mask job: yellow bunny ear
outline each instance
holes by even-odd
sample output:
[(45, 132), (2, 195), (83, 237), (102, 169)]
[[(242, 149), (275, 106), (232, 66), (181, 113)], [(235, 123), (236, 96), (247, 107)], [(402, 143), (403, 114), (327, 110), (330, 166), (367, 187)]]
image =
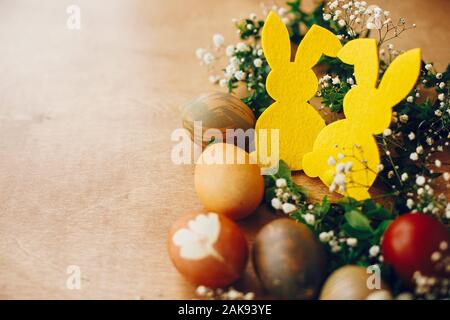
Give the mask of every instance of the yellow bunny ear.
[(406, 52), (397, 57), (390, 65), (386, 71), (379, 86), (380, 94), (384, 96), (390, 106), (394, 106), (404, 99), (414, 87), (419, 76), (421, 63), (421, 49), (414, 49)]
[(281, 20), (274, 12), (270, 12), (262, 30), (262, 45), (265, 56), (269, 64), (272, 69), (277, 69), (290, 63), (291, 58), (291, 49), (290, 38), (288, 30), (284, 23)]
[(359, 86), (375, 88), (378, 78), (379, 67), (378, 50), (377, 44), (375, 39), (357, 39), (349, 42), (339, 51), (338, 58), (347, 64), (354, 65), (354, 72), (357, 84)]
[(310, 69), (317, 64), (323, 53), (324, 54), (331, 57), (336, 57), (342, 46), (335, 34), (324, 28), (317, 25), (313, 25), (302, 40), (297, 51), (295, 60), (296, 64), (306, 69)]

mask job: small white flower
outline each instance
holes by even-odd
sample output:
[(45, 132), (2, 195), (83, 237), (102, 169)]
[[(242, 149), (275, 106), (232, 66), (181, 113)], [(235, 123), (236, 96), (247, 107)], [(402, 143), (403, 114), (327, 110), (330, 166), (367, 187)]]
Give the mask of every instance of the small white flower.
[(442, 112), (442, 111), (438, 109), (439, 110), (435, 110), (435, 114), (437, 117), (441, 117), (443, 113)]
[(348, 84), (353, 85), (355, 83), (353, 78), (348, 78), (346, 81)]
[(220, 79), (220, 78), (221, 77), (212, 75), (210, 76), (209, 77), (209, 82), (213, 84), (217, 83)]
[(439, 84), (439, 88), (442, 89), (445, 87), (445, 83), (444, 82), (440, 82)]
[(282, 209), (285, 214), (289, 214), (295, 212), (297, 209), (298, 208), (294, 205), (290, 203), (286, 203), (282, 204)]
[(346, 24), (345, 20), (341, 19), (338, 21), (338, 25), (341, 27), (344, 27)]
[(337, 253), (341, 251), (341, 247), (338, 245), (334, 246), (332, 246), (331, 250), (333, 253)]
[(372, 246), (369, 250), (369, 255), (372, 257), (377, 257), (380, 252), (380, 247), (377, 245)]
[(424, 150), (425, 149), (421, 146), (418, 146), (416, 149), (417, 154), (423, 154)]
[(271, 204), (273, 208), (277, 210), (281, 210), (282, 208), (282, 204), (281, 200), (277, 198), (273, 198), (271, 201)]
[(382, 164), (378, 164), (377, 167), (377, 172), (382, 172), (384, 169), (384, 165)]
[(423, 176), (418, 176), (416, 179), (416, 184), (419, 186), (423, 186), (426, 182), (426, 178)]
[(438, 98), (440, 101), (444, 101), (445, 100), (445, 96), (444, 93), (442, 93), (438, 95)]
[(326, 21), (328, 21), (332, 18), (331, 14), (327, 13), (323, 15), (323, 19)]
[(243, 71), (239, 70), (240, 71), (235, 72), (234, 77), (239, 81), (241, 81), (245, 79), (246, 75)]
[(319, 234), (319, 239), (322, 243), (326, 243), (330, 241), (331, 236), (327, 232), (323, 232)]
[(414, 161), (417, 161), (418, 159), (419, 158), (417, 153), (414, 152), (410, 154), (410, 159)]
[(333, 157), (331, 156), (329, 157), (327, 162), (329, 166), (333, 166), (336, 165), (336, 159)]
[(383, 132), (383, 136), (388, 137), (388, 136), (392, 135), (392, 130), (390, 128), (386, 128)]
[(407, 173), (406, 172), (401, 175), (401, 180), (403, 181), (407, 181), (409, 177)]
[(236, 47), (237, 51), (241, 52), (248, 51), (248, 46), (244, 43), (241, 42), (237, 44)]
[(221, 79), (219, 82), (220, 87), (226, 87), (228, 84), (228, 80), (226, 79)]
[(262, 59), (258, 58), (256, 59), (255, 59), (253, 63), (256, 68), (260, 68), (261, 67), (263, 63)]
[(355, 238), (348, 238), (346, 241), (347, 245), (350, 247), (356, 247), (358, 243), (358, 240)]
[(345, 164), (345, 168), (344, 170), (345, 174), (346, 174), (350, 173), (353, 167), (353, 163), (351, 162), (349, 162)]
[(334, 183), (339, 186), (344, 186), (345, 184), (345, 175), (343, 174), (337, 174), (334, 179)]
[(407, 199), (406, 206), (410, 209), (412, 209), (414, 205), (414, 201), (411, 199)]
[(412, 96), (408, 96), (406, 100), (408, 103), (413, 103), (414, 101), (414, 97)]
[(232, 57), (235, 51), (235, 47), (233, 45), (229, 45), (226, 49), (225, 51), (227, 56), (230, 57)]
[(415, 139), (415, 133), (414, 132), (410, 132), (408, 135), (409, 140), (411, 140), (411, 141)]
[(202, 48), (198, 48), (196, 51), (196, 57), (200, 60), (202, 60), (204, 55), (206, 52), (206, 50)]
[(438, 73), (437, 72), (436, 77), (438, 80), (442, 79), (443, 75), (442, 73)]
[(425, 67), (425, 69), (429, 71), (432, 70), (433, 67), (432, 64), (426, 64)]
[(213, 43), (216, 48), (219, 48), (224, 44), (225, 40), (223, 35), (219, 34), (215, 34), (213, 37)]
[(283, 188), (287, 187), (287, 183), (286, 179), (282, 178), (280, 178), (276, 180), (276, 186), (279, 188)]
[(334, 77), (332, 80), (332, 84), (335, 85), (339, 84), (340, 82), (340, 80), (338, 76)]
[(400, 121), (400, 122), (405, 123), (407, 123), (409, 119), (409, 116), (407, 114), (403, 114), (399, 117)]
[(257, 51), (257, 55), (259, 56), (263, 56), (263, 51), (264, 50), (260, 49)]
[(306, 223), (310, 225), (314, 225), (315, 221), (315, 216), (312, 214), (308, 213), (303, 216), (303, 219), (304, 217)]
[(214, 61), (215, 57), (212, 53), (211, 53), (208, 52), (203, 55), (203, 62), (207, 65), (209, 65)]
[(448, 182), (449, 180), (450, 182), (450, 173), (449, 172), (445, 172), (443, 175), (443, 179)]
[(339, 163), (338, 165), (337, 163), (336, 170), (336, 174), (340, 174), (340, 173), (344, 172), (345, 168), (345, 163)]

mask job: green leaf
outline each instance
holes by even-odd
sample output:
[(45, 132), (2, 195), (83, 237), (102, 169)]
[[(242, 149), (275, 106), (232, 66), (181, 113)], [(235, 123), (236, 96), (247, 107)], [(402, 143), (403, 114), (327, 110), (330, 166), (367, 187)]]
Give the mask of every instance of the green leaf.
[(277, 175), (278, 177), (283, 178), (287, 180), (291, 180), (291, 171), (286, 163), (282, 160), (280, 160), (279, 165), (279, 167)]
[(366, 231), (354, 229), (349, 223), (344, 223), (341, 228), (347, 236), (356, 238), (359, 240), (365, 240), (371, 238), (373, 235), (374, 234), (370, 231)]
[(386, 221), (382, 221), (377, 228), (374, 233), (374, 241), (375, 243), (379, 243), (381, 238), (384, 234), (386, 230), (393, 221), (394, 220), (384, 220)]
[(276, 195), (275, 191), (276, 187), (270, 187), (272, 188), (267, 188), (265, 191), (265, 200), (267, 204), (270, 204), (272, 200), (272, 199), (276, 197)]
[(353, 211), (350, 211), (345, 214), (345, 218), (348, 224), (354, 229), (358, 231), (364, 232), (368, 232), (373, 233), (373, 230), (371, 226), (370, 227), (370, 222), (368, 218), (360, 212), (356, 210), (351, 210)]

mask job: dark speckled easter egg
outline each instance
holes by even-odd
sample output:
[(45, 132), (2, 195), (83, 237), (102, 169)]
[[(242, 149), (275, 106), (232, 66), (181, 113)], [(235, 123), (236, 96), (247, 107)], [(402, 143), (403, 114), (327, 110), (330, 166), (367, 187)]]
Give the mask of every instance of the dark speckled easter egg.
[(253, 261), (255, 270), (264, 287), (270, 294), (283, 299), (312, 299), (316, 297), (319, 291), (320, 286), (324, 278), (326, 260), (324, 250), (311, 231), (304, 225), (296, 222), (290, 219), (278, 219), (265, 226), (259, 233), (255, 241), (253, 252)]
[[(255, 126), (255, 118), (253, 113), (248, 106), (235, 96), (226, 93), (216, 92), (200, 96), (188, 103), (184, 108), (182, 113), (183, 127), (189, 131), (192, 139), (196, 144), (206, 146), (210, 143), (212, 139), (211, 135), (205, 134), (210, 129), (215, 129), (222, 134), (225, 140), (226, 129), (242, 129), (245, 131)], [(202, 122), (201, 136), (194, 136), (194, 122)]]

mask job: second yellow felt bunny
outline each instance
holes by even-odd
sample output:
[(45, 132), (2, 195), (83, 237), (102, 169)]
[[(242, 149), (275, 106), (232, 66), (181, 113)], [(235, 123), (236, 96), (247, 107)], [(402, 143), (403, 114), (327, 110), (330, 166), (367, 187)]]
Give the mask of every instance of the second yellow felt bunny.
[(380, 162), (379, 150), (374, 135), (381, 134), (390, 125), (392, 116), (392, 108), (402, 100), (413, 88), (419, 76), (421, 60), (421, 49), (414, 49), (402, 54), (394, 60), (386, 71), (379, 85), (377, 85), (379, 72), (378, 49), (375, 39), (358, 39), (348, 42), (339, 52), (337, 57), (345, 63), (354, 65), (354, 73), (357, 85), (348, 92), (344, 98), (344, 112), (346, 119), (335, 122), (324, 128), (317, 137), (312, 152), (307, 154), (303, 159), (303, 166), (306, 174), (312, 177), (319, 176), (324, 183), (334, 189), (337, 183), (341, 188), (337, 191), (359, 200), (370, 198), (368, 190), (373, 183), (377, 175)]
[[(309, 30), (300, 44), (296, 53), (295, 61), (291, 63), (291, 45), (288, 30), (281, 20), (275, 13), (271, 12), (266, 21), (262, 33), (262, 44), (265, 56), (271, 69), (266, 85), (268, 93), (276, 102), (263, 112), (256, 124), (256, 133), (262, 129), (279, 129), (279, 157), (285, 161), (293, 171), (302, 169), (302, 158), (306, 153), (311, 151), (316, 137), (325, 126), (325, 122), (320, 115), (308, 102), (315, 94), (318, 88), (318, 80), (312, 69), (317, 63), (323, 54), (334, 57), (341, 48), (341, 43), (333, 33), (319, 26), (315, 25)], [(270, 148), (271, 144), (266, 141), (256, 141), (256, 148), (259, 154), (264, 153), (269, 156), (272, 152)]]

